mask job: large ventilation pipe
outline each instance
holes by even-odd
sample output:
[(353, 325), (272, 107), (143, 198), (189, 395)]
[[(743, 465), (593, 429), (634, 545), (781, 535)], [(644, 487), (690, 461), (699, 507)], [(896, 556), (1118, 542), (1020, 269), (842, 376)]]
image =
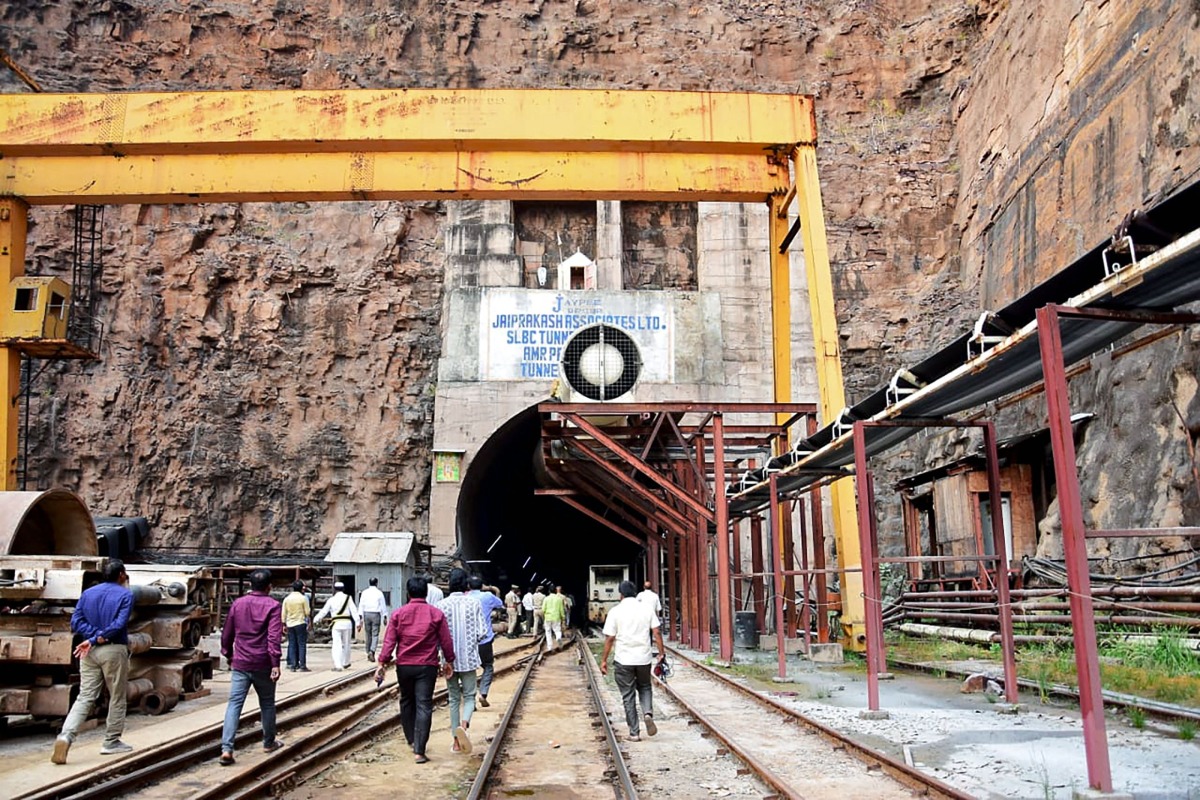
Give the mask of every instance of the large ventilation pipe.
[(97, 556), (98, 552), (95, 526), (91, 514), (83, 500), (72, 492), (60, 489), (39, 492), (0, 492), (0, 555), (15, 555)]

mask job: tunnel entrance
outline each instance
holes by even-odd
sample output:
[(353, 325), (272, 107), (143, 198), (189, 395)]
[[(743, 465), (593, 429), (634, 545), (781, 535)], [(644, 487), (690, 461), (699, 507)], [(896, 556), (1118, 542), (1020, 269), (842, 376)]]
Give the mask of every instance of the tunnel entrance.
[(464, 477), (457, 505), (456, 522), (458, 543), (470, 569), (505, 592), (515, 583), (523, 591), (546, 581), (563, 586), (564, 592), (575, 598), (573, 621), (577, 624), (584, 619), (589, 564), (630, 564), (630, 577), (640, 584), (644, 577), (644, 549), (638, 546), (552, 496), (534, 495), (538, 485), (534, 461), (541, 443), (542, 417), (536, 404), (514, 416), (493, 433), (479, 449)]

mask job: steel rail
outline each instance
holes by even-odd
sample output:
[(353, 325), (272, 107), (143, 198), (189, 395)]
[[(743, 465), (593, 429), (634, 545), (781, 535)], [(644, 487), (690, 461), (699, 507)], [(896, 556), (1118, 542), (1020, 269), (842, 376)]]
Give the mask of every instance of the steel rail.
[[(572, 636), (582, 665), (587, 678), (592, 700), (596, 707), (609, 747), (609, 754), (614, 765), (619, 786), (615, 786), (617, 800), (637, 800), (637, 796), (628, 767), (623, 757), (606, 711), (602, 691), (595, 678), (595, 660), (583, 639), (576, 634)], [(519, 708), (534, 668), (542, 659), (538, 658), (531, 662), (517, 687), (505, 713), (499, 724), (468, 794), (466, 800), (480, 800), (486, 796), (485, 792), (495, 761), (504, 745), (505, 736), (512, 720)]]
[(621, 752), (611, 721), (606, 711), (601, 687), (596, 678), (597, 665), (594, 656), (583, 640), (577, 638), (577, 643), (582, 651), (583, 664), (594, 701), (597, 705), (598, 715), (611, 751), (618, 778), (628, 800), (636, 800), (637, 796), (628, 767)]
[[(269, 755), (253, 767), (234, 776), (229, 780), (188, 800), (210, 797), (225, 800), (247, 800), (269, 794), (275, 794), (292, 788), (323, 769), (345, 753), (390, 732), (399, 725), (399, 714), (393, 714), (357, 729), (352, 724), (327, 737), (321, 732)], [(496, 675), (508, 674), (534, 660), (537, 655), (528, 655), (494, 671)], [(448, 698), (448, 690), (444, 689), (434, 693), (433, 702), (437, 704)], [(541, 641), (536, 641), (499, 655), (511, 656)], [(316, 746), (308, 752), (299, 752), (307, 742)], [(356, 724), (362, 722), (361, 715)]]
[(542, 652), (537, 657), (531, 658), (521, 677), (485, 755), (467, 796), (467, 800), (479, 800), (489, 778), (496, 758), (502, 745), (509, 726), (522, 700), (534, 668), (544, 656)]
[[(178, 763), (177, 759), (201, 746), (212, 743), (213, 735), (220, 735), (221, 723), (200, 729), (171, 741), (140, 751), (115, 763), (109, 767), (70, 777), (18, 796), (13, 800), (62, 800), (75, 797), (100, 797), (105, 795), (87, 793), (96, 792), (109, 786), (124, 788), (130, 785), (125, 776), (147, 776), (159, 771), (168, 763)], [(276, 702), (277, 711), (287, 709), (323, 695), (328, 696), (366, 678), (370, 671), (363, 670), (301, 691)], [(252, 730), (240, 730), (245, 726), (260, 720), (260, 710), (246, 711), (239, 719), (239, 733), (236, 742), (240, 744), (257, 733)], [(280, 721), (291, 723), (292, 717)], [(97, 785), (97, 781), (104, 781), (103, 785)]]
[[(112, 767), (77, 776), (21, 796), (13, 800), (95, 800), (120, 796), (124, 793), (213, 758), (218, 754), (222, 723), (215, 723), (172, 741), (148, 749), (115, 763)], [(396, 687), (391, 686), (381, 692), (373, 688), (309, 708), (279, 719), (277, 728), (285, 730), (365, 698), (351, 713), (361, 719), (386, 700), (396, 696)], [(342, 689), (364, 680), (375, 671), (372, 667), (299, 692), (277, 703), (277, 709), (291, 707), (321, 696), (329, 696)], [(253, 710), (242, 715), (234, 744), (243, 746), (260, 737), (261, 731), (245, 726), (259, 719), (259, 710)], [(269, 756), (266, 763), (279, 758), (295, 758), (296, 748), (293, 744)], [(536, 640), (508, 651), (500, 656), (514, 655), (537, 644)]]
[[(673, 648), (669, 648), (674, 655), (716, 680), (732, 688), (758, 703), (799, 722), (839, 748), (866, 764), (869, 769), (876, 767), (898, 782), (926, 796), (951, 800), (973, 800), (972, 796), (885, 754), (858, 742), (822, 723), (812, 719), (789, 707), (769, 697), (764, 696)], [(714, 728), (697, 713), (689, 708), (689, 712), (697, 715), (732, 751), (737, 752), (736, 745)], [(667, 687), (674, 698), (675, 693)], [(667, 686), (660, 681), (659, 686)]]

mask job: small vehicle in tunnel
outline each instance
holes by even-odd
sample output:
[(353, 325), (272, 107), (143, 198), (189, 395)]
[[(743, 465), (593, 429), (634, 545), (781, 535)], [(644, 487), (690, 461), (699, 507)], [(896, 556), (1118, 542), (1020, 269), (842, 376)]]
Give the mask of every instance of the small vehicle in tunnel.
[(602, 625), (605, 621), (608, 610), (618, 604), (621, 598), (618, 589), (621, 582), (629, 579), (629, 565), (589, 565), (588, 603), (588, 620), (593, 623)]

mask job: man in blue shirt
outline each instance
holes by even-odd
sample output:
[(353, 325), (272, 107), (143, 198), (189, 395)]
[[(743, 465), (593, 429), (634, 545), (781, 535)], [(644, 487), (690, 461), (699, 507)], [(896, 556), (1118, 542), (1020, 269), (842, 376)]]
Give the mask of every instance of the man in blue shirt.
[(99, 753), (103, 755), (130, 752), (133, 748), (120, 740), (125, 725), (129, 656), (127, 627), (133, 604), (133, 595), (127, 587), (129, 580), (123, 562), (117, 559), (110, 559), (104, 570), (104, 582), (88, 588), (81, 594), (72, 617), (72, 632), (84, 638), (73, 651), (80, 665), (80, 691), (55, 742), (51, 762), (65, 765), (68, 752), (82, 723), (88, 718), (103, 687), (107, 684), (110, 693), (105, 738)]
[(485, 708), (490, 705), (487, 696), (493, 679), (494, 669), (494, 631), (491, 625), (493, 611), (501, 611), (505, 608), (503, 601), (494, 593), (490, 591), (483, 591), (483, 582), (480, 576), (472, 576), (469, 581), (471, 589), (469, 595), (479, 600), (487, 626), (484, 639), (479, 642), (478, 648), (483, 671), (479, 686), (479, 706)]

